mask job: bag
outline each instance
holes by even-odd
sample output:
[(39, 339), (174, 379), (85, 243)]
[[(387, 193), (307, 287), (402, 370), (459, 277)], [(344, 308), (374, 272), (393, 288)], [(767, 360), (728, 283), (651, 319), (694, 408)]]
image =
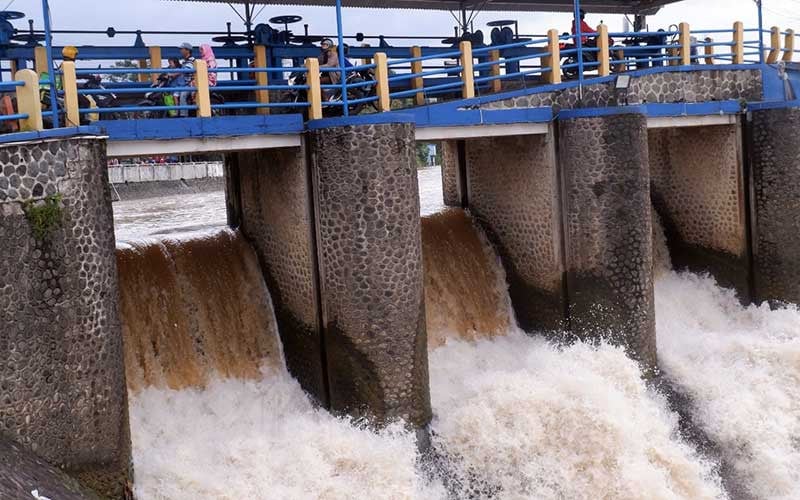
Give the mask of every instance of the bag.
[[(166, 94), (163, 98), (164, 104), (167, 106), (175, 106), (175, 99), (174, 95), (170, 94)], [(168, 112), (168, 116), (173, 117), (174, 117), (178, 115), (178, 110), (169, 110)]]

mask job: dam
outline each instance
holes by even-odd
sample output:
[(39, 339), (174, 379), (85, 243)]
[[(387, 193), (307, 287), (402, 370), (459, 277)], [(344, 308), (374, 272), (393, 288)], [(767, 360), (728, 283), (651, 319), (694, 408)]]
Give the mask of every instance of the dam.
[[(321, 70), (304, 46), (261, 42), (248, 25), (246, 45), (220, 53), (230, 55), (231, 67), (214, 68), (197, 59), (184, 73), (192, 75), (194, 105), (127, 105), (104, 109), (85, 104), (108, 90), (83, 87), (75, 82), (97, 72), (56, 46), (0, 48), (0, 60), (14, 62), (14, 79), (0, 88), (14, 94), (15, 113), (3, 115), (20, 130), (0, 135), (0, 494), (10, 498), (793, 498), (798, 484), (798, 112), (793, 32), (745, 28), (692, 30), (687, 23), (653, 36), (644, 29), (623, 33), (630, 41), (664, 35), (666, 42), (627, 49), (602, 46), (613, 35), (602, 22), (594, 34), (600, 48), (581, 47), (581, 33), (494, 41), (467, 37), (467, 26), (447, 51), (361, 46), (364, 64)], [(108, 160), (212, 153), (223, 159), (224, 187), (146, 199), (114, 201)], [(140, 64), (109, 73), (136, 77), (113, 89), (137, 96), (161, 71), (161, 47), (124, 48)], [(276, 61), (300, 60), (306, 101), (276, 102), (288, 90)], [(420, 167), (418, 143), (437, 142), (442, 151), (440, 167)], [(248, 101), (214, 102), (211, 81)], [(108, 46), (76, 48), (86, 60), (107, 57)], [(374, 81), (347, 81), (348, 72), (368, 71)], [(375, 86), (375, 94), (348, 99), (352, 89)], [(51, 88), (51, 109), (43, 108), (42, 89)], [(42, 81), (42, 64), (60, 78)], [(321, 75), (341, 71), (341, 86)], [(222, 72), (248, 76), (221, 83)], [(350, 107), (375, 102), (374, 113)], [(731, 37), (718, 43), (698, 35)], [(647, 47), (646, 66), (635, 51)]]

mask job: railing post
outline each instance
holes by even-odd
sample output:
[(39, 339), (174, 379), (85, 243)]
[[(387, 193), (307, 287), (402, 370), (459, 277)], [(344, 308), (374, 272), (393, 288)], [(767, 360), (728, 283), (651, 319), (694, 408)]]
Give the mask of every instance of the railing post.
[(474, 71), (472, 49), (470, 41), (462, 41), (459, 46), (460, 48), (460, 61), (462, 69), (462, 98), (466, 99), (475, 98)]
[(543, 67), (548, 69), (546, 76), (547, 83), (556, 84), (561, 83), (561, 75), (559, 37), (560, 36), (558, 30), (554, 29), (550, 29), (548, 32), (548, 41), (547, 50), (549, 55), (543, 58), (542, 65)]
[(733, 64), (744, 64), (744, 27), (742, 22), (738, 21), (734, 23), (733, 32), (733, 36), (732, 51), (733, 55), (732, 60)]
[(17, 72), (15, 76), (15, 80), (24, 82), (24, 86), (18, 87), (16, 89), (17, 109), (20, 114), (27, 114), (28, 118), (19, 120), (20, 131), (38, 131), (44, 129), (42, 116), (41, 101), (39, 93), (39, 77), (35, 70), (25, 69)]
[[(139, 83), (145, 83), (149, 81), (152, 81), (149, 76), (145, 73), (138, 73), (137, 78)], [(146, 59), (138, 60), (138, 65), (139, 69), (148, 69), (148, 63)]]
[(197, 107), (197, 116), (201, 118), (208, 118), (212, 116), (212, 112), (210, 98), (210, 93), (207, 62), (199, 59), (194, 61), (196, 96), (195, 100)]
[(708, 44), (714, 43), (712, 37), (707, 37), (704, 39), (705, 45), (704, 50), (705, 60), (705, 64), (712, 65), (714, 64), (714, 46)]
[(305, 66), (307, 70), (307, 75), (306, 79), (308, 87), (307, 94), (309, 109), (309, 119), (313, 120), (322, 118), (322, 104), (319, 62), (317, 58), (307, 58), (305, 62)]
[(625, 60), (624, 49), (620, 48), (615, 51), (616, 58), (619, 62), (614, 64), (616, 73), (621, 73), (625, 71), (627, 64)]
[(766, 60), (767, 64), (773, 64), (777, 62), (781, 52), (780, 27), (771, 27), (770, 46), (770, 50), (768, 53)]
[(502, 81), (498, 78), (501, 74), (500, 59), (500, 50), (490, 50), (488, 57), (488, 61), (494, 63), (490, 68), (490, 76), (496, 78), (496, 79), (490, 81), (490, 84), (492, 92), (500, 92), (502, 89)]
[[(150, 69), (158, 69), (162, 68), (162, 50), (160, 46), (154, 46), (149, 48), (150, 60)], [(150, 78), (152, 83), (158, 83), (159, 74), (155, 73), (151, 73)]]
[(40, 46), (34, 47), (34, 67), (36, 72), (40, 77), (44, 73), (51, 73), (48, 69), (48, 64), (47, 51), (46, 47)]
[(610, 73), (610, 62), (608, 28), (608, 26), (604, 24), (600, 24), (597, 29), (598, 34), (597, 35), (598, 61), (599, 64), (598, 71), (599, 76), (608, 76)]
[[(370, 57), (366, 57), (362, 59), (362, 61), (363, 65), (367, 65), (372, 64), (372, 58)], [(372, 46), (368, 43), (363, 43), (362, 42), (361, 47), (368, 48)]]
[(795, 32), (791, 29), (787, 29), (785, 37), (784, 46), (784, 50), (782, 60), (785, 62), (790, 62), (793, 60), (794, 46)]
[(378, 105), (378, 110), (381, 112), (390, 111), (391, 107), (391, 103), (389, 94), (388, 67), (387, 54), (378, 51), (375, 55), (375, 62), (376, 66), (375, 71), (377, 101)]
[(66, 115), (66, 126), (80, 126), (80, 118), (78, 96), (77, 80), (75, 62), (71, 61), (64, 61), (62, 65), (63, 74), (62, 79), (64, 95), (64, 103)]
[(680, 58), (680, 65), (685, 66), (691, 65), (691, 37), (689, 24), (685, 22), (681, 22), (679, 25), (679, 30)]
[[(424, 85), (423, 77), (416, 77), (411, 80), (412, 89), (420, 90), (414, 96), (415, 105), (425, 105), (425, 96), (423, 91)], [(411, 72), (414, 74), (422, 73), (423, 67), (422, 61), (411, 61)], [(417, 58), (422, 57), (422, 51), (420, 46), (411, 46), (411, 58)]]
[(668, 66), (678, 66), (680, 63), (679, 59), (674, 59), (679, 56), (680, 52), (680, 48), (677, 46), (673, 47), (667, 48), (667, 54), (670, 58), (668, 62)]
[[(254, 65), (255, 69), (263, 69), (267, 68), (267, 62), (266, 47), (262, 45), (254, 45)], [(256, 90), (256, 101), (260, 104), (269, 104), (270, 100), (269, 90)], [(260, 87), (268, 85), (268, 76), (267, 72), (255, 72), (256, 85)], [(257, 113), (263, 115), (268, 115), (271, 110), (267, 107), (257, 108)]]

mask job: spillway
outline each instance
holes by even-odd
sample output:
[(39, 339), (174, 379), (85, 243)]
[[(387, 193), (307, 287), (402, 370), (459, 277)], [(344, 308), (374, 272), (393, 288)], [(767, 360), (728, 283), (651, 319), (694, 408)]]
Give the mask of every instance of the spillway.
[(282, 366), (268, 289), (252, 270), (259, 265), (250, 247), (237, 233), (225, 230), (182, 236), (136, 239), (117, 246), (122, 286), (137, 494), (143, 499), (226, 498), (376, 498), (727, 498), (722, 474), (735, 474), (745, 490), (733, 492), (732, 498), (795, 498), (798, 494), (798, 474), (800, 318), (796, 309), (743, 308), (731, 293), (720, 288), (710, 278), (671, 271), (663, 235), (655, 234), (657, 275), (656, 294), (660, 359), (664, 375), (690, 398), (692, 419), (717, 445), (732, 470), (723, 470), (684, 436), (666, 397), (642, 380), (640, 367), (620, 349), (606, 344), (557, 346), (519, 331), (510, 308), (505, 275), (496, 254), (467, 212), (449, 210), (423, 217), (422, 230), (432, 398), (434, 466), (419, 457), (413, 437), (399, 423), (379, 432), (316, 408)]

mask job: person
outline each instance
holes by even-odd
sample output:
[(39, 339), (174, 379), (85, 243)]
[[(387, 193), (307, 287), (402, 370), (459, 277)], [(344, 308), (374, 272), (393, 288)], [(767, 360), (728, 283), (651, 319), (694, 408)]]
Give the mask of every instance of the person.
[[(209, 44), (202, 44), (200, 48), (200, 55), (202, 59), (206, 62), (209, 70), (212, 70), (217, 69), (218, 65), (213, 50)], [(217, 72), (209, 71), (208, 76), (209, 82), (209, 86), (216, 86), (217, 82)]]
[[(185, 42), (179, 46), (181, 57), (180, 63), (181, 69), (194, 70), (194, 65), (195, 59), (192, 54), (193, 48), (192, 43)], [(181, 91), (179, 94), (179, 106), (188, 106), (191, 92), (187, 91)], [(191, 74), (181, 73), (184, 79), (182, 87), (193, 86), (194, 82)], [(190, 112), (186, 109), (180, 109), (180, 117), (188, 117)]]
[[(597, 33), (585, 20), (586, 13), (582, 8), (579, 12), (580, 16), (580, 30), (582, 35), (581, 40), (582, 44), (587, 46), (591, 45), (596, 46), (596, 39), (591, 43), (589, 43), (589, 38), (587, 35), (595, 34)], [(571, 35), (576, 35), (576, 26), (577, 24), (573, 19)]]
[[(169, 72), (161, 76), (162, 85), (169, 87), (183, 87), (188, 86), (186, 75), (182, 73), (171, 73)], [(179, 93), (167, 93), (163, 95), (164, 106), (174, 106), (180, 99)], [(170, 58), (168, 61), (168, 69), (174, 70), (181, 69), (181, 63), (179, 59), (175, 58)], [(169, 117), (174, 117), (179, 115), (179, 111), (170, 109), (167, 113)]]
[[(321, 41), (321, 52), (318, 57), (320, 68), (340, 68), (338, 58), (338, 48), (334, 45), (332, 40), (328, 38)], [(320, 78), (321, 83), (328, 84), (336, 84), (340, 82), (341, 78), (341, 73), (335, 71), (323, 72)]]

